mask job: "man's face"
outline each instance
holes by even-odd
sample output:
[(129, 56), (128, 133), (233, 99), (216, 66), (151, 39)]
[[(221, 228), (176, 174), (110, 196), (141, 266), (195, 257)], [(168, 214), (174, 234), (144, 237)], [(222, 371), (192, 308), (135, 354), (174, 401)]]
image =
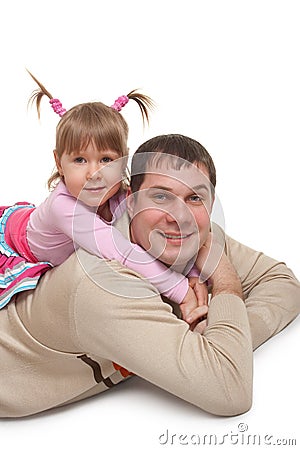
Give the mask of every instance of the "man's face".
[(188, 167), (184, 166), (178, 170), (162, 165), (158, 168), (150, 168), (138, 192), (128, 196), (127, 203), (131, 221), (131, 240), (140, 245), (153, 256), (175, 269), (186, 265), (189, 260), (198, 253), (200, 247), (204, 244), (210, 229), (210, 215), (213, 203), (208, 170), (204, 165), (198, 166), (192, 164)]

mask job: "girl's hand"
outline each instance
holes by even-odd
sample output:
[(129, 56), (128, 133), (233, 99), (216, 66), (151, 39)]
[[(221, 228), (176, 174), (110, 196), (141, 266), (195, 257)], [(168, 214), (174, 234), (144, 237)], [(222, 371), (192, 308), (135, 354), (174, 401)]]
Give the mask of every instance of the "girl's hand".
[(198, 323), (204, 319), (205, 319), (208, 311), (208, 293), (206, 284), (199, 283), (198, 277), (189, 280), (190, 287), (183, 301), (180, 305), (183, 320), (185, 320), (190, 326), (192, 331)]
[(186, 320), (190, 325), (191, 330), (200, 331), (201, 327), (202, 333), (207, 324), (206, 320), (208, 309), (208, 289), (206, 283), (200, 283), (198, 277), (190, 277), (189, 280), (189, 284), (193, 289), (197, 298), (197, 305), (195, 309), (190, 313)]

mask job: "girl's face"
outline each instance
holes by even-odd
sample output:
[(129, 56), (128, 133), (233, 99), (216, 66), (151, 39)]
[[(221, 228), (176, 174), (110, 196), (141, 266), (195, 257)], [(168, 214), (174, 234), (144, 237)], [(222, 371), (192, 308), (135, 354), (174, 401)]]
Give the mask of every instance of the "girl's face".
[(55, 150), (54, 153), (56, 164), (61, 177), (63, 177), (66, 186), (71, 195), (80, 200), (87, 205), (97, 207), (102, 206), (120, 189), (124, 170), (126, 166), (125, 158), (120, 157), (119, 153), (114, 150), (98, 150), (91, 141), (88, 146), (83, 150), (74, 152), (70, 154), (65, 153), (59, 158)]

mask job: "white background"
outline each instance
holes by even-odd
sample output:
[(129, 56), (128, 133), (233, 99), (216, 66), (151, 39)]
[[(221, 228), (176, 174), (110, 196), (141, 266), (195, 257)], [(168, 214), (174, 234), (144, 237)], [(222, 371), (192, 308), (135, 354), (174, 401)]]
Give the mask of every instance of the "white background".
[[(200, 141), (212, 155), (217, 168), (217, 192), (225, 214), (226, 232), (244, 243), (288, 264), (300, 278), (299, 237), (300, 67), (299, 63), (300, 17), (298, 1), (187, 0), (115, 1), (11, 0), (0, 5), (1, 71), (0, 95), (1, 135), (1, 205), (23, 200), (39, 204), (47, 194), (46, 181), (52, 170), (56, 117), (45, 100), (42, 106), (42, 117), (39, 123), (34, 109), (27, 110), (27, 101), (35, 85), (26, 72), (25, 66), (41, 80), (53, 95), (59, 97), (67, 109), (80, 102), (98, 100), (110, 104), (119, 96), (139, 87), (156, 101), (157, 106), (151, 117), (150, 127), (144, 129), (136, 106), (129, 104), (123, 111), (131, 129), (129, 144), (132, 151), (143, 141), (157, 134), (174, 132), (188, 135)], [(164, 445), (159, 444), (159, 437), (168, 429), (171, 434), (218, 434), (219, 441), (228, 432), (228, 443), (220, 448), (232, 448), (235, 444), (229, 444), (230, 435), (238, 433), (238, 423), (248, 424), (248, 435), (272, 435), (276, 438), (297, 438), (300, 445), (299, 420), (299, 319), (255, 353), (254, 405), (249, 413), (237, 418), (218, 418), (208, 415), (141, 380), (132, 379), (108, 393), (77, 405), (23, 420), (0, 420), (0, 444), (23, 449), (77, 448), (90, 445), (100, 449), (145, 449), (197, 447), (191, 444), (181, 445), (178, 437)]]

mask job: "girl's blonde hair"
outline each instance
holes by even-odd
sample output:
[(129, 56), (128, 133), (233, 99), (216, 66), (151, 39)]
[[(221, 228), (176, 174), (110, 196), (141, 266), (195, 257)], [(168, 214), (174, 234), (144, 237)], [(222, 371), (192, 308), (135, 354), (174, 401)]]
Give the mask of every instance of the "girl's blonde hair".
[[(128, 149), (127, 145), (128, 135), (128, 127), (127, 123), (121, 114), (116, 110), (100, 102), (92, 102), (76, 105), (64, 113), (56, 128), (56, 151), (59, 158), (65, 153), (69, 154), (75, 151), (81, 150), (85, 150), (91, 141), (100, 150), (105, 150), (109, 149), (117, 151), (120, 155), (120, 157), (128, 155)], [(133, 100), (137, 103), (141, 112), (144, 123), (149, 121), (149, 111), (154, 105), (150, 97), (149, 97), (134, 90), (127, 94), (128, 99)], [(33, 92), (28, 103), (36, 103), (38, 116), (40, 119), (40, 105), (42, 97), (46, 95), (50, 100), (54, 98), (45, 87), (29, 72), (31, 76), (40, 88)], [(55, 171), (48, 180), (48, 189), (54, 188), (61, 177), (58, 171)]]

